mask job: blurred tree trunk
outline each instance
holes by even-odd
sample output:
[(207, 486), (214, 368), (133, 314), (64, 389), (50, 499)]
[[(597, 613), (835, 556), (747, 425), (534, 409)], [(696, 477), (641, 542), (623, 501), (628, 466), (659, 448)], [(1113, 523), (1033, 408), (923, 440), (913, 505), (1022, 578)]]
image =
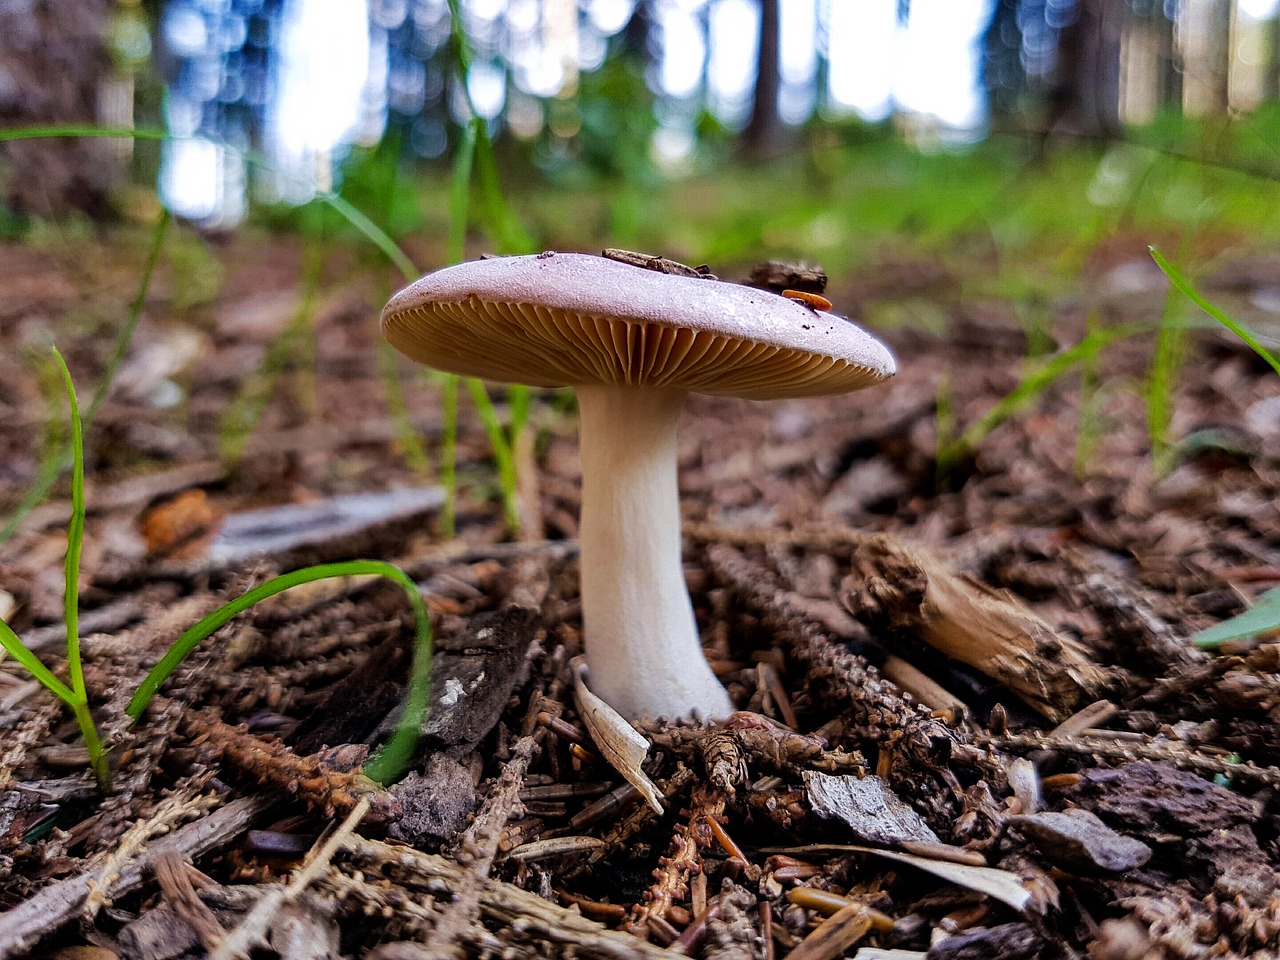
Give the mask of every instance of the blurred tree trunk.
[(622, 31), (622, 49), (625, 55), (647, 68), (654, 60), (653, 42), (654, 22), (653, 0), (638, 0), (628, 21)]
[(757, 64), (757, 76), (754, 89), (752, 114), (744, 133), (744, 147), (750, 155), (767, 156), (781, 147), (786, 136), (779, 112), (779, 97), (781, 86), (780, 55), (780, 0), (760, 0), (761, 16)]
[(998, 121), (1014, 113), (1027, 88), (1027, 80), (1022, 58), (1023, 34), (1018, 22), (1019, 0), (995, 0), (991, 16), (982, 38), (982, 52), (981, 81), (987, 100), (989, 112), (994, 120)]
[(1122, 130), (1119, 114), (1120, 49), (1123, 18), (1126, 12), (1125, 0), (1077, 0), (1075, 19), (1059, 32), (1056, 76), (1048, 94), (1046, 127), (1050, 134), (1077, 135), (1110, 139), (1119, 136)]
[[(95, 123), (99, 119), (98, 100), (112, 67), (108, 45), (113, 3), (109, 0), (0, 0), (0, 127)], [(85, 139), (46, 139), (0, 145), (0, 186), (5, 204), (20, 215), (55, 216), (76, 208), (98, 218), (110, 214), (109, 195), (122, 166), (118, 153), (108, 141)]]
[(1269, 55), (1265, 95), (1269, 99), (1275, 99), (1280, 98), (1280, 18), (1269, 21), (1267, 25), (1270, 41), (1268, 51)]

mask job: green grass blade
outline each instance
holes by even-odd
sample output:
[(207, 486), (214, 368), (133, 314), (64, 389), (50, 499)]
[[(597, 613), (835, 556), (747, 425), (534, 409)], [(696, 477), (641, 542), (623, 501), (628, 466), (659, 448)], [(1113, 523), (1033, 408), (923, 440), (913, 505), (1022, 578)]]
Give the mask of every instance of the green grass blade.
[(1174, 265), (1167, 260), (1155, 247), (1151, 245), (1149, 252), (1155, 262), (1169, 279), (1172, 285), (1208, 314), (1232, 332), (1244, 342), (1280, 375), (1280, 356), (1267, 349), (1250, 331), (1206, 299), (1199, 292)]
[(405, 399), (403, 385), (396, 362), (397, 353), (384, 338), (379, 338), (377, 346), (377, 361), (387, 406), (393, 421), (397, 443), (406, 463), (414, 473), (425, 479), (430, 477), (430, 464), (425, 445), (411, 421)]
[(34, 678), (56, 696), (70, 706), (74, 703), (75, 695), (71, 688), (58, 679), (21, 640), (6, 622), (0, 619), (0, 646), (31, 674)]
[(441, 483), (445, 492), (445, 499), (440, 513), (441, 533), (446, 538), (452, 538), (456, 532), (457, 482), (457, 450), (459, 403), (459, 376), (446, 374), (441, 385), (441, 401), (443, 422), (441, 448)]
[(137, 292), (130, 304), (127, 318), (116, 338), (112, 353), (96, 387), (88, 409), (84, 415), (84, 428), (87, 433), (108, 393), (121, 364), (129, 349), (149, 293), (154, 275), (172, 220), (172, 213), (167, 209), (163, 209), (156, 226)]
[(484, 123), (477, 118), (476, 166), (481, 198), (492, 234), (501, 254), (527, 254), (533, 252), (535, 247), (534, 240), (509, 205), (503, 193), (493, 147)]
[(88, 707), (88, 698), (84, 680), (78, 628), (78, 585), (86, 512), (84, 494), (83, 426), (73, 380), (65, 361), (57, 349), (53, 347), (52, 354), (62, 377), (70, 409), (72, 465), (72, 511), (68, 526), (65, 566), (64, 617), (66, 628), (66, 648), (70, 686), (74, 698), (70, 702), (87, 749), (90, 764), (100, 788), (105, 791), (111, 786), (106, 754)]
[(501, 485), (505, 521), (508, 531), (513, 535), (518, 534), (520, 526), (520, 514), (517, 489), (516, 469), (512, 448), (483, 382), (475, 378), (467, 378), (467, 385), (474, 404), (480, 416), (493, 451)]
[(401, 583), (412, 583), (399, 569), (385, 562), (361, 560), (315, 565), (280, 575), (250, 590), (209, 614), (184, 632), (149, 673), (131, 699), (125, 712), (134, 720), (138, 719), (160, 687), (188, 655), (205, 639), (240, 613), (261, 601), (298, 585), (329, 577), (375, 574), (389, 577)]
[(449, 208), (449, 229), (445, 256), (450, 264), (463, 260), (469, 215), (470, 187), (475, 150), (478, 120), (474, 120), (462, 129), (452, 168)]
[(402, 716), (395, 732), (381, 750), (363, 765), (365, 774), (379, 783), (388, 784), (400, 778), (415, 756), (424, 720), (429, 710), (431, 690), (430, 681), (433, 653), (430, 619), (420, 591), (410, 578), (394, 567), (390, 567), (400, 576), (388, 575), (400, 583), (407, 593), (414, 611), (416, 626), (415, 644), (409, 684)]
[[(459, 0), (446, 0), (450, 15), (450, 35), (455, 45), (455, 49), (461, 74), (465, 80), (471, 64), (473, 54), (469, 38), (466, 32), (461, 15)], [(469, 107), (471, 105), (469, 89), (466, 93)], [(476, 111), (472, 108), (473, 116)]]
[(82, 423), (74, 386), (69, 370), (59, 351), (54, 347), (53, 355), (63, 379), (70, 408), (72, 458), (71, 516), (68, 525), (65, 563), (64, 618), (66, 629), (70, 684), (78, 698), (85, 699), (85, 689), (79, 653), (78, 620), (78, 584), (85, 518), (83, 442)]
[(284, 370), (301, 359), (300, 367), (308, 363), (313, 367), (314, 356), (303, 358), (308, 353), (307, 334), (313, 332), (323, 258), (319, 244), (314, 241), (308, 244), (305, 256), (302, 299), (288, 325), (269, 345), (257, 370), (243, 381), (235, 395), (218, 417), (219, 460), (229, 469), (238, 465), (249, 439), (266, 411)]
[(1077, 365), (1093, 357), (1110, 343), (1148, 331), (1148, 327), (1140, 325), (1121, 325), (1091, 332), (1076, 344), (1046, 359), (1023, 377), (1017, 386), (1002, 398), (983, 416), (964, 431), (959, 437), (940, 446), (938, 457), (939, 474), (945, 474), (958, 462), (971, 455), (990, 433), (1014, 414), (1040, 396), (1062, 376)]
[[(464, 255), (469, 212), (470, 190), (476, 134), (476, 120), (463, 128), (453, 164), (449, 205), (449, 230), (445, 257), (449, 263), (460, 262)], [(446, 497), (441, 512), (441, 530), (444, 537), (451, 538), (455, 533), (457, 490), (458, 378), (449, 374), (442, 383), (441, 392), (443, 427), (441, 458), (441, 483)]]
[(384, 782), (398, 775), (411, 758), (429, 701), (432, 646), (430, 618), (420, 591), (415, 583), (396, 566), (382, 561), (357, 560), (316, 565), (281, 575), (249, 591), (203, 618), (183, 633), (149, 673), (131, 699), (125, 713), (136, 722), (160, 688), (189, 654), (205, 639), (240, 613), (259, 602), (293, 587), (325, 578), (360, 575), (378, 575), (393, 580), (405, 590), (415, 617), (416, 633), (413, 662), (404, 716), (386, 748), (365, 767), (369, 776)]
[(1166, 294), (1150, 369), (1144, 385), (1144, 398), (1148, 435), (1155, 473), (1163, 476), (1170, 464), (1170, 445), (1169, 432), (1172, 420), (1174, 392), (1184, 353), (1185, 331), (1177, 319), (1175, 288), (1171, 285)]
[(1193, 644), (1200, 649), (1215, 649), (1230, 641), (1280, 630), (1280, 587), (1261, 594), (1254, 606), (1236, 616), (1199, 632), (1192, 639)]

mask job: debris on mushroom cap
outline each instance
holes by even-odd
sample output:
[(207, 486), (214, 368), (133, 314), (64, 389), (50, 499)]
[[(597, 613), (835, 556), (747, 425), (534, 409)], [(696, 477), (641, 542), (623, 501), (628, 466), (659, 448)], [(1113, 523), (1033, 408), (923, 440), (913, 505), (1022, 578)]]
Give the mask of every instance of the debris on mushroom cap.
[(894, 375), (895, 361), (885, 346), (857, 325), (833, 314), (817, 314), (802, 303), (754, 288), (656, 272), (598, 256), (559, 253), (472, 261), (431, 273), (394, 296), (382, 314), (383, 333), (393, 346), (417, 361), (459, 374), (545, 386), (603, 384), (664, 386), (685, 391), (763, 399), (831, 395), (863, 388)]

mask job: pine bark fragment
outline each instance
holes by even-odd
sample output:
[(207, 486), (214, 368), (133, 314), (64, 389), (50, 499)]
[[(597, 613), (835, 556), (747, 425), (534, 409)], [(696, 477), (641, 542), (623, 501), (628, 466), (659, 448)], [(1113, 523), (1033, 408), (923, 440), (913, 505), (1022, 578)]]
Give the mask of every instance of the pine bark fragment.
[(1075, 641), (1059, 633), (1007, 593), (992, 588), (967, 575), (957, 573), (931, 551), (885, 536), (874, 536), (858, 547), (853, 554), (854, 573), (845, 581), (842, 599), (854, 615), (878, 632), (908, 631), (945, 655), (969, 665), (1007, 686), (1032, 708), (1058, 723), (1105, 690), (1106, 677)]

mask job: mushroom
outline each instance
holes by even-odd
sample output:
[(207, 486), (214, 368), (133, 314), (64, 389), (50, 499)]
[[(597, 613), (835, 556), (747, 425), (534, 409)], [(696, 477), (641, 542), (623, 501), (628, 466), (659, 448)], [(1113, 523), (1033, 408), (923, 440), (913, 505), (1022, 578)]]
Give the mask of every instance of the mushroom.
[(581, 593), (585, 651), (591, 689), (624, 717), (722, 719), (734, 710), (730, 699), (705, 660), (683, 574), (677, 477), (677, 426), (685, 396), (690, 392), (767, 399), (840, 394), (877, 383), (894, 374), (895, 361), (885, 346), (850, 321), (763, 290), (706, 279), (662, 273), (587, 254), (545, 253), (467, 262), (429, 274), (395, 295), (382, 312), (382, 332), (392, 346), (419, 362), (457, 374), (542, 387), (573, 386), (577, 393), (583, 485), (580, 530)]

